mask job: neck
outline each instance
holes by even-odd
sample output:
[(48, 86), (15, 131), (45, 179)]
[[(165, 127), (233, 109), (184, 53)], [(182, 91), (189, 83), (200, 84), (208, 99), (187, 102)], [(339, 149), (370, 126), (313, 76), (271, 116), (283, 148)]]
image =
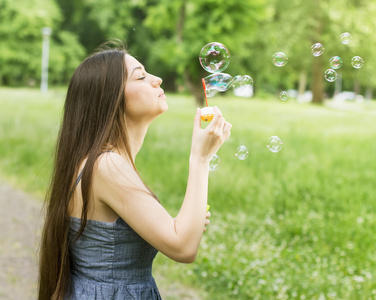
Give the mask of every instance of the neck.
[(149, 126), (149, 123), (144, 123), (128, 121), (127, 124), (127, 128), (132, 156), (133, 163), (134, 161), (135, 163), (135, 158), (137, 154), (140, 150), (143, 144), (143, 142)]

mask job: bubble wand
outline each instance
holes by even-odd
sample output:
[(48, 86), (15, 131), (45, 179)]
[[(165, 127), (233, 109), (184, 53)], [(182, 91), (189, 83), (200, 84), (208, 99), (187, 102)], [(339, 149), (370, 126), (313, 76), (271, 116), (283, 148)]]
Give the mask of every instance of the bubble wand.
[(206, 91), (206, 87), (204, 78), (202, 78), (202, 81), (204, 92), (206, 104), (206, 107), (208, 107), (207, 95)]
[(210, 122), (213, 119), (214, 115), (214, 111), (213, 107), (209, 107), (208, 105), (207, 96), (207, 90), (204, 78), (202, 78), (202, 82), (204, 91), (206, 106), (207, 107), (201, 108), (201, 117), (202, 121), (206, 122)]

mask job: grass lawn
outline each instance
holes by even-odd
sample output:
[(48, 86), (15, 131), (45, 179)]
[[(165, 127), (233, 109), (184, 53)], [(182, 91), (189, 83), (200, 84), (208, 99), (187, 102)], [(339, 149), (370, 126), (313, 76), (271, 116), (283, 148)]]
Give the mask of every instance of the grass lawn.
[[(219, 106), (227, 119), (233, 126), (231, 137), (218, 152), (221, 159), (221, 167), (210, 175), (209, 199), (212, 215), (211, 224), (204, 236), (197, 260), (194, 264), (180, 265), (158, 254), (155, 267), (157, 283), (159, 273), (172, 280), (203, 289), (203, 299), (376, 299), (376, 210), (374, 205), (376, 197), (376, 144), (373, 140), (376, 136), (376, 103), (353, 103), (337, 104), (330, 102), (323, 106), (296, 103), (292, 100), (283, 103), (277, 100), (245, 99), (217, 96), (208, 100), (210, 104)], [(15, 185), (41, 198), (48, 182), (65, 90), (54, 90), (42, 97), (37, 90), (23, 89), (0, 89), (0, 176)], [(177, 213), (185, 192), (193, 118), (195, 111), (194, 100), (186, 96), (168, 95), (169, 110), (152, 124), (136, 163), (142, 176), (171, 214)], [(283, 149), (277, 153), (270, 152), (266, 146), (268, 137), (278, 135), (283, 140)], [(239, 145), (246, 145), (250, 156), (242, 162), (234, 156)]]

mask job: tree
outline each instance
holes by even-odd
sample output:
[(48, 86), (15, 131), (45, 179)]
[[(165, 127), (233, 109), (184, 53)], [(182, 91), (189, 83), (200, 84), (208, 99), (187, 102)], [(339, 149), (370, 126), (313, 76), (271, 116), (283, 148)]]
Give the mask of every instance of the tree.
[(226, 45), (233, 57), (227, 71), (236, 74), (244, 70), (240, 59), (244, 53), (244, 47), (249, 37), (257, 28), (257, 21), (265, 16), (263, 0), (254, 1), (248, 0), (242, 1), (240, 6), (237, 0), (160, 0), (147, 8), (147, 17), (144, 24), (150, 29), (155, 40), (150, 60), (154, 63), (164, 64), (169, 68), (175, 70), (181, 81), (185, 83), (190, 91), (194, 96), (198, 105), (202, 105), (204, 98), (201, 79), (209, 74), (205, 72), (199, 63), (198, 57), (201, 49), (205, 44), (216, 41)]
[[(53, 0), (46, 1), (38, 0), (24, 0), (15, 2), (10, 0), (0, 0), (0, 38), (2, 42), (0, 44), (0, 84), (8, 85), (25, 84), (29, 81), (36, 81), (40, 76), (41, 71), (42, 39), (41, 29), (44, 27), (51, 27), (53, 31), (51, 46), (50, 65), (50, 73), (52, 77), (59, 78), (58, 73), (71, 71), (72, 64), (79, 62), (78, 57), (83, 54), (79, 44), (75, 39), (73, 34), (59, 31), (58, 27), (61, 17), (59, 9)], [(68, 51), (68, 47), (77, 51), (74, 53), (67, 53), (64, 60), (55, 59), (57, 54), (62, 55), (62, 51)]]

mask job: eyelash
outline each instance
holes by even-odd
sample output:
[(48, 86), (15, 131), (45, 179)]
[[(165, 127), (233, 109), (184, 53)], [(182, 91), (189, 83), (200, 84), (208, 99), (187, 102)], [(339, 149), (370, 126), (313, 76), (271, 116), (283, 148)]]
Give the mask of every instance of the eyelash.
[(144, 76), (142, 77), (141, 77), (137, 80), (143, 80), (147, 77)]

